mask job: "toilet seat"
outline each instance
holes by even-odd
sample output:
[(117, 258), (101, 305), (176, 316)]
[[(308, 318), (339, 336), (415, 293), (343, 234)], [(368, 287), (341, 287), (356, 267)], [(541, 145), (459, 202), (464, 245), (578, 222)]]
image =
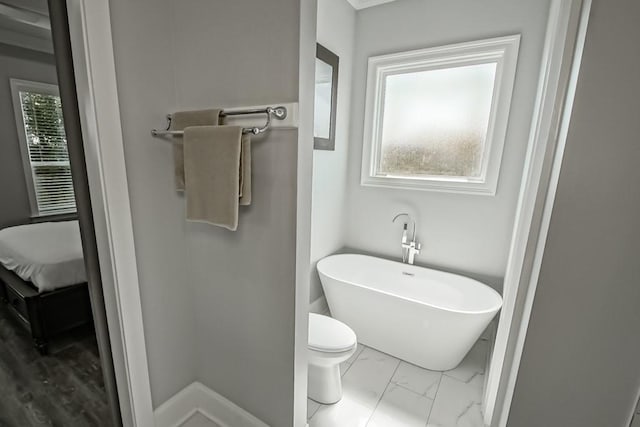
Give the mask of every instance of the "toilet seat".
[(356, 346), (356, 336), (353, 330), (343, 323), (330, 317), (313, 313), (309, 313), (309, 331), (308, 348), (319, 352), (332, 353), (339, 353), (351, 350)]

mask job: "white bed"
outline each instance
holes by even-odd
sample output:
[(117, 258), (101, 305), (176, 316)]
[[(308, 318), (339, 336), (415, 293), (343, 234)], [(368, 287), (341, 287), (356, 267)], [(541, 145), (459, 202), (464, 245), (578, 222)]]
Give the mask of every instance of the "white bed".
[(11, 227), (0, 230), (0, 263), (7, 269), (12, 271), (24, 280), (30, 282), (41, 292), (49, 291), (87, 281), (84, 263), (78, 221), (64, 221), (62, 222), (50, 222), (31, 224)]

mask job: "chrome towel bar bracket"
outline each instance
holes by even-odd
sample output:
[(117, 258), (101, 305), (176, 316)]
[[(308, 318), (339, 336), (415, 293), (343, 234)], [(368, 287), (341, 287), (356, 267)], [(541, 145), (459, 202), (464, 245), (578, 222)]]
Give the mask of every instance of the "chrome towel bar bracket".
[[(263, 133), (269, 129), (273, 118), (280, 120), (284, 120), (287, 116), (287, 109), (283, 106), (278, 106), (276, 107), (270, 107), (254, 109), (249, 109), (225, 111), (223, 110), (220, 114), (221, 117), (243, 115), (266, 114), (267, 120), (264, 126), (260, 127), (251, 127), (243, 128), (243, 133), (257, 135)], [(171, 125), (171, 115), (167, 115), (168, 124), (165, 130), (151, 129), (151, 136), (182, 136), (185, 131), (175, 131), (169, 130)]]

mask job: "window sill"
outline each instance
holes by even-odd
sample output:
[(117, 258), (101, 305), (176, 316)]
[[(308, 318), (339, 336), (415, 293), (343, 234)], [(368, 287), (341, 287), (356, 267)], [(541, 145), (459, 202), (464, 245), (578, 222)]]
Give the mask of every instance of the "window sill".
[(30, 221), (32, 223), (36, 223), (52, 221), (54, 222), (59, 221), (74, 220), (78, 218), (77, 211), (65, 211), (61, 212), (56, 212), (43, 214), (33, 215), (31, 216)]
[(448, 177), (444, 178), (435, 177), (423, 178), (415, 178), (383, 176), (361, 176), (361, 185), (364, 187), (371, 187), (410, 190), (441, 192), (486, 196), (495, 196), (497, 182), (490, 182), (491, 180), (475, 180), (463, 178)]

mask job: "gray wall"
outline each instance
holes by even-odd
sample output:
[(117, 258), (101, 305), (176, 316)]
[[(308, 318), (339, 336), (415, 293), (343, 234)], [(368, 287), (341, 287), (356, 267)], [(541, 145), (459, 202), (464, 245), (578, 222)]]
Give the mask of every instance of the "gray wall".
[(256, 1), (240, 0), (225, 3), (197, 0), (175, 2), (111, 0), (115, 55), (133, 219), (154, 405), (160, 404), (196, 379), (273, 426), (291, 426), (293, 409), (297, 137), (296, 130), (277, 130), (253, 140), (253, 204), (241, 210), (238, 232), (185, 221), (183, 198), (174, 191), (171, 144), (149, 137), (149, 128), (163, 125), (165, 114), (173, 110), (296, 102), (298, 98), (299, 1), (293, 0)]
[(315, 265), (320, 259), (341, 249), (346, 243), (346, 228), (347, 224), (346, 209), (347, 174), (352, 81), (353, 53), (355, 38), (355, 26), (356, 12), (347, 0), (318, 0), (317, 41), (340, 57), (338, 86), (335, 151), (314, 150), (313, 159), (313, 183), (311, 249), (311, 259), (312, 263), (310, 297), (311, 302), (320, 297), (323, 293)]
[(640, 3), (630, 0), (595, 0), (593, 5), (573, 114), (535, 300), (508, 424), (517, 427), (559, 426), (568, 427), (626, 427), (640, 388), (640, 264), (637, 259), (640, 252), (640, 193), (637, 186), (640, 181), (640, 154), (639, 135), (640, 87), (637, 81), (640, 59), (637, 43), (640, 38)]
[(53, 84), (57, 84), (57, 78), (53, 56), (48, 55), (11, 46), (0, 44), (0, 129), (2, 129), (0, 141), (0, 182), (4, 183), (0, 187), (0, 199), (2, 203), (0, 210), (0, 228), (14, 224), (27, 222), (30, 218), (31, 214), (20, 149), (9, 80), (11, 78), (15, 78)]
[[(275, 130), (268, 134), (253, 138), (253, 199), (251, 207), (241, 208), (238, 231), (234, 232), (204, 224), (186, 223), (188, 267), (194, 292), (197, 336), (197, 376), (201, 382), (273, 426), (293, 425), (294, 319), (295, 302), (297, 130)], [(295, 0), (276, 0), (265, 2), (243, 0), (221, 3), (205, 0), (180, 1), (174, 12), (175, 50), (173, 61), (176, 72), (177, 108), (225, 107), (298, 101), (299, 33), (299, 2)]]
[(196, 336), (192, 282), (187, 270), (185, 225), (183, 201), (173, 189), (172, 149), (169, 143), (151, 137), (149, 132), (152, 127), (161, 127), (165, 122), (164, 116), (174, 109), (176, 101), (172, 51), (172, 28), (174, 24), (171, 1), (145, 0), (133, 2), (125, 0), (110, 0), (116, 71), (127, 168), (146, 342), (151, 382), (153, 403), (156, 407), (196, 379)]
[[(550, 1), (512, 0), (461, 0), (454, 2), (430, 0), (403, 0), (359, 11), (357, 17), (348, 183), (349, 217), (346, 246), (390, 257), (399, 257), (401, 225), (390, 223), (393, 216), (399, 212), (408, 211), (418, 222), (418, 238), (424, 248), (415, 262), (486, 278), (491, 284), (500, 287), (505, 270), (538, 79), (540, 61)], [(497, 193), (495, 197), (364, 187), (360, 186), (360, 180), (367, 60), (371, 56), (512, 34), (522, 34), (515, 86)]]

